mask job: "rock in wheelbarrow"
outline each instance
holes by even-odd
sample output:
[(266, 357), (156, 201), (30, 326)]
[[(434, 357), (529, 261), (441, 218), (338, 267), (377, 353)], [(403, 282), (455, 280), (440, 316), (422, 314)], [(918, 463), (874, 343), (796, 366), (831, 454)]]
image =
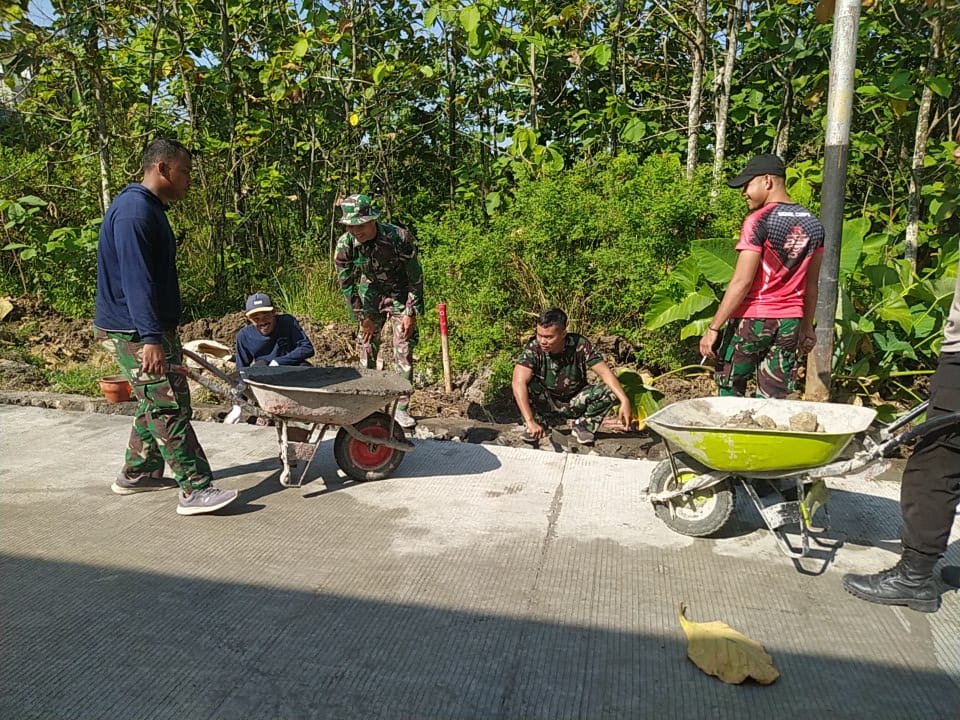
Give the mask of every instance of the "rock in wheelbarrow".
[(792, 415), (789, 419), (789, 426), (791, 431), (800, 432), (816, 432), (818, 429), (818, 419), (815, 413), (808, 412), (802, 412)]

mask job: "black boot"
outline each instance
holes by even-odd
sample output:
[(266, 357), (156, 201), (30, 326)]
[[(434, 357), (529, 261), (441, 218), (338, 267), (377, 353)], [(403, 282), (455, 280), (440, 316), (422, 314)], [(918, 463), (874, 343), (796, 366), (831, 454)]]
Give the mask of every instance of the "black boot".
[(845, 574), (841, 582), (845, 590), (858, 598), (875, 603), (890, 605), (903, 605), (917, 611), (929, 613), (936, 612), (939, 607), (939, 592), (933, 576), (933, 569), (939, 557), (920, 553), (905, 547), (900, 560), (893, 568), (871, 575)]

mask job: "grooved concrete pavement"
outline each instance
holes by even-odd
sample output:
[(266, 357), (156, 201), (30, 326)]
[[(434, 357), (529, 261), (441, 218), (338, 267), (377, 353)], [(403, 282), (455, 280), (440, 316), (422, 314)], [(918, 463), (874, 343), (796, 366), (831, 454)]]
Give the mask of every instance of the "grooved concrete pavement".
[[(0, 424), (0, 718), (759, 718), (956, 719), (960, 713), (960, 596), (947, 592), (940, 612), (931, 616), (857, 601), (839, 588), (841, 572), (877, 570), (894, 562), (900, 532), (896, 482), (831, 481), (831, 530), (799, 566), (779, 554), (753, 510), (743, 500), (719, 539), (696, 540), (674, 534), (657, 519), (643, 494), (653, 462), (420, 440), (391, 480), (350, 483), (336, 469), (330, 439), (323, 442), (301, 489), (281, 489), (274, 431), (247, 426), (195, 425), (222, 487), (241, 489), (240, 501), (216, 516), (180, 517), (173, 492), (120, 497), (109, 492), (131, 424), (128, 417), (2, 406)], [(682, 602), (694, 621), (722, 620), (763, 644), (782, 674), (776, 684), (731, 686), (703, 674), (688, 659), (676, 612)], [(955, 527), (947, 560), (960, 564), (960, 527)]]

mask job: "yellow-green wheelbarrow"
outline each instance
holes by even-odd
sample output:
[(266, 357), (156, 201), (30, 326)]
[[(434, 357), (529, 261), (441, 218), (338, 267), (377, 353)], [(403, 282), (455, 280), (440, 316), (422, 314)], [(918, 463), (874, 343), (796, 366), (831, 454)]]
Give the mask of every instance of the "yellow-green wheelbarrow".
[[(663, 439), (668, 457), (653, 469), (648, 493), (658, 517), (675, 532), (696, 537), (714, 535), (727, 523), (735, 507), (735, 485), (741, 486), (776, 539), (779, 549), (790, 558), (803, 558), (809, 550), (809, 532), (815, 515), (827, 502), (826, 478), (843, 476), (869, 480), (884, 471), (889, 464), (884, 459), (898, 446), (960, 421), (960, 412), (938, 417), (899, 434), (894, 434), (926, 410), (925, 402), (870, 437), (867, 433), (877, 414), (873, 409), (843, 404), (755, 398), (711, 397), (680, 401), (663, 408), (646, 419), (647, 426)], [(802, 412), (814, 417), (816, 428), (790, 429)], [(856, 435), (863, 446), (849, 457), (837, 460)], [(791, 537), (793, 528), (799, 528), (799, 546)]]

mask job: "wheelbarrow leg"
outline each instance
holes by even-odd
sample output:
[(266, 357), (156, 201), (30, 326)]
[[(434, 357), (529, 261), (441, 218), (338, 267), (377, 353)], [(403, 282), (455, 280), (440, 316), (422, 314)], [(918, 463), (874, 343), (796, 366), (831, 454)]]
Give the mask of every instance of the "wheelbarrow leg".
[(307, 472), (314, 458), (321, 440), (328, 426), (325, 424), (314, 424), (311, 429), (310, 434), (305, 444), (310, 446), (309, 457), (305, 458), (304, 468), (295, 487), (301, 487)]
[[(784, 555), (793, 559), (805, 557), (809, 550), (809, 533), (801, 508), (804, 490), (802, 477), (797, 479), (798, 500), (786, 500), (777, 488), (769, 481), (747, 478), (742, 478), (743, 486), (766, 525), (773, 535), (778, 547)], [(801, 547), (796, 549), (783, 527), (796, 524), (799, 528)], [(766, 483), (768, 491), (762, 496), (758, 493), (756, 483)]]
[(278, 439), (280, 447), (280, 457), (283, 468), (279, 480), (281, 485), (285, 487), (290, 487), (291, 467), (289, 453), (288, 428), (287, 421), (283, 419), (278, 419), (277, 424)]
[[(310, 425), (307, 440), (290, 441), (288, 420), (278, 419), (277, 429), (281, 460), (283, 464), (283, 469), (280, 476), (280, 484), (284, 487), (301, 487), (311, 463), (316, 453), (320, 441), (328, 425), (316, 423)], [(296, 484), (290, 482), (293, 471), (291, 461), (291, 454), (295, 455), (293, 465), (302, 460), (306, 461)], [(305, 445), (310, 448), (306, 457), (300, 454), (300, 448)]]

